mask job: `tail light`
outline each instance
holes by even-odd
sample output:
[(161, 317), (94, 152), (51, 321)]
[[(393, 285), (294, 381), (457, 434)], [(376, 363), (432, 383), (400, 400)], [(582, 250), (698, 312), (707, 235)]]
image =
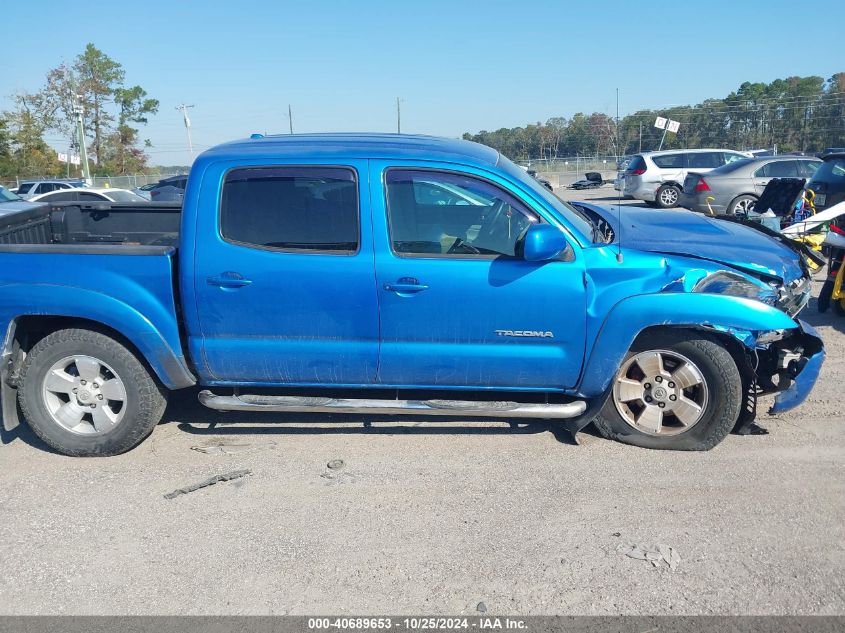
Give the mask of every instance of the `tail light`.
[(646, 170), (645, 168), (638, 168), (629, 172), (630, 175), (639, 176), (644, 174)]
[(706, 192), (711, 190), (705, 179), (701, 178), (695, 186), (693, 191), (696, 193)]
[(150, 193), (151, 198), (153, 198), (159, 195), (160, 193), (160, 191), (156, 190), (151, 190)]

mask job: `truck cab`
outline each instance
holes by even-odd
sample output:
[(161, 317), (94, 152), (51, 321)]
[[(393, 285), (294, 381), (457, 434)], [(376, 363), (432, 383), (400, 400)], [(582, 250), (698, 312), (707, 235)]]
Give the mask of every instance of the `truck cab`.
[[(132, 448), (151, 432), (162, 413), (167, 391), (200, 384), (202, 404), (220, 410), (351, 412), (511, 418), (553, 418), (574, 434), (592, 420), (605, 436), (645, 447), (706, 450), (753, 418), (747, 403), (763, 393), (783, 392), (777, 410), (798, 406), (812, 387), (824, 354), (818, 334), (795, 317), (810, 295), (806, 268), (797, 249), (756, 229), (683, 212), (674, 215), (566, 204), (495, 150), (472, 143), (416, 135), (330, 135), (259, 137), (217, 146), (198, 157), (187, 181), (178, 235), (149, 228), (172, 223), (172, 209), (150, 209), (147, 220), (129, 230), (118, 205), (51, 207), (49, 243), (0, 248), (0, 271), (6, 260), (29, 265), (32, 272), (5, 273), (2, 319), (9, 324), (4, 362), (4, 421), (14, 424), (9, 398), (17, 397), (27, 422), (53, 447), (68, 454), (109, 455)], [(74, 283), (93, 290), (87, 303), (66, 289)], [(28, 292), (46, 285), (57, 287), (52, 293)]]

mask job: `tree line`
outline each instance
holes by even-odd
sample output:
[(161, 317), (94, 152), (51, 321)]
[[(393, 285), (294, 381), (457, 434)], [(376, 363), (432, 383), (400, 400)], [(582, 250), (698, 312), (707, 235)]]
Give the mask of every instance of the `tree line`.
[(845, 73), (838, 73), (826, 80), (818, 76), (780, 78), (767, 84), (746, 82), (723, 99), (707, 99), (699, 104), (638, 111), (617, 120), (603, 113), (577, 113), (570, 118), (557, 117), (525, 126), (464, 134), (463, 138), (493, 147), (509, 157), (516, 160), (547, 159), (580, 156), (619, 156), (658, 149), (664, 131), (653, 126), (657, 116), (679, 121), (679, 133), (666, 133), (663, 149), (711, 147), (742, 150), (772, 148), (776, 146), (779, 152), (817, 152), (832, 146), (845, 147)]
[(34, 92), (11, 95), (13, 107), (0, 113), (0, 176), (52, 176), (66, 174), (66, 165), (58, 161), (56, 153), (45, 140), (49, 135), (65, 139), (72, 152), (79, 153), (76, 144), (76, 111), (81, 107), (91, 175), (118, 175), (142, 172), (147, 168), (148, 157), (143, 150), (150, 142), (140, 140), (138, 126), (146, 124), (149, 116), (158, 112), (159, 101), (149, 97), (140, 85), (126, 85), (124, 67), (90, 42), (71, 64), (63, 63), (47, 72), (42, 88)]

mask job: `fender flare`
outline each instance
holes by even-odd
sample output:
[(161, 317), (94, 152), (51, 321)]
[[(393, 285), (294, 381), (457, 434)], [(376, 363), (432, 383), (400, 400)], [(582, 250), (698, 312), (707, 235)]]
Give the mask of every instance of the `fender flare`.
[(18, 318), (29, 316), (79, 318), (102, 324), (118, 332), (134, 346), (146, 361), (163, 384), (170, 389), (179, 389), (194, 385), (196, 381), (181, 350), (180, 334), (173, 314), (167, 306), (162, 305), (149, 295), (138, 297), (137, 305), (130, 305), (111, 296), (87, 288), (45, 284), (4, 286), (4, 290), (17, 290), (6, 295), (26, 297), (26, 304), (3, 305), (0, 312), (7, 333), (4, 354), (8, 353), (13, 337), (8, 334), (16, 327)]
[(698, 293), (661, 293), (635, 296), (622, 300), (613, 307), (600, 327), (592, 348), (588, 353), (577, 391), (581, 397), (594, 397), (605, 392), (637, 336), (645, 329), (656, 326), (683, 327), (707, 330), (754, 332), (798, 328), (798, 323), (778, 309), (751, 299), (716, 294)]

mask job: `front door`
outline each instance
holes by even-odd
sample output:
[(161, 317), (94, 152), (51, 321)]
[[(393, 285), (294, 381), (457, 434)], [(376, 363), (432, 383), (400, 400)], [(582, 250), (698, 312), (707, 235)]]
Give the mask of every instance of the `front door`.
[(205, 174), (204, 178), (220, 177), (222, 184), (218, 214), (200, 215), (195, 263), (196, 308), (201, 330), (201, 352), (210, 381), (286, 385), (343, 385), (368, 384), (375, 380), (378, 355), (378, 313), (373, 274), (373, 256), (369, 216), (366, 160), (342, 166), (311, 166), (277, 165), (233, 168)]
[(412, 387), (553, 389), (574, 386), (580, 373), (585, 341), (585, 294), (581, 261), (574, 261), (572, 249), (553, 262), (527, 262), (518, 255), (520, 239), (532, 223), (545, 221), (527, 204), (495, 181), (495, 177), (443, 168), (401, 168), (374, 161), (371, 167), (373, 218), (376, 240), (376, 272), (380, 307), (381, 347), (378, 380), (383, 385)]

